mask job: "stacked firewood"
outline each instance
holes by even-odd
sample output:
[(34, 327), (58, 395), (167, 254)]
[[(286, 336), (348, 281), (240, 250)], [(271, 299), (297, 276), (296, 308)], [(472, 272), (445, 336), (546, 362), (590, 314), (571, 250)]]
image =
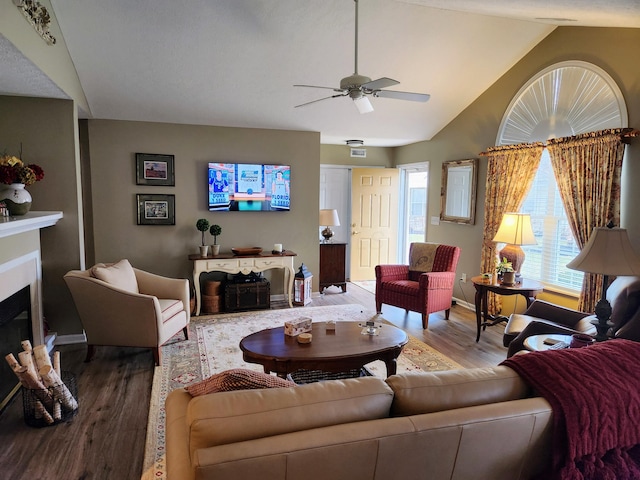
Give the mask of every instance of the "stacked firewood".
[(54, 352), (53, 363), (44, 344), (33, 347), (28, 339), (21, 342), (23, 350), (18, 355), (18, 361), (11, 352), (5, 358), (27, 393), (34, 395), (33, 410), (33, 417), (49, 425), (61, 420), (64, 412), (71, 412), (76, 410), (78, 405), (76, 400), (63, 381), (60, 369), (60, 352)]

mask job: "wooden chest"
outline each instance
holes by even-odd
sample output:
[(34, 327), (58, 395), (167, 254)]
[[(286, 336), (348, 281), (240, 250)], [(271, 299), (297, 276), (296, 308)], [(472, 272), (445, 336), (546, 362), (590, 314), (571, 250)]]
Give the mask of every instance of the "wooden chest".
[(256, 309), (270, 309), (270, 283), (265, 280), (255, 282), (237, 283), (228, 283), (225, 288), (225, 307), (226, 311), (231, 312)]

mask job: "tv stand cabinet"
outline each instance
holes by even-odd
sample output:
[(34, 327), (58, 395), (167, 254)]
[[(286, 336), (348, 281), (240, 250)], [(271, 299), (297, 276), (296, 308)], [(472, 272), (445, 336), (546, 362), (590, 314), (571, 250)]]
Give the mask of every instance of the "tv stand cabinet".
[(327, 288), (334, 285), (341, 288), (343, 292), (346, 292), (346, 243), (322, 243), (320, 246), (320, 263), (319, 288), (321, 293)]

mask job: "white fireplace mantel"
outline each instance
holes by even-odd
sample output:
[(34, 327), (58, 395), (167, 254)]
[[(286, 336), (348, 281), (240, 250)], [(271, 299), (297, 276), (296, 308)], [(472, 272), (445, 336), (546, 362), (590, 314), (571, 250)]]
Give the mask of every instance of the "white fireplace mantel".
[(51, 212), (38, 211), (34, 212), (30, 212), (22, 216), (0, 217), (0, 238), (6, 237), (55, 225), (63, 216), (62, 212)]
[(42, 270), (39, 234), (35, 233), (38, 239), (34, 248), (32, 243), (28, 242), (25, 248), (15, 247), (8, 238), (15, 235), (38, 231), (43, 228), (55, 225), (63, 216), (62, 212), (44, 212), (30, 212), (23, 216), (11, 217), (0, 217), (0, 247), (8, 242), (9, 250), (2, 253), (8, 257), (4, 263), (0, 263), (0, 300), (4, 300), (26, 286), (30, 286), (31, 317), (34, 345), (45, 343), (43, 327), (42, 300)]

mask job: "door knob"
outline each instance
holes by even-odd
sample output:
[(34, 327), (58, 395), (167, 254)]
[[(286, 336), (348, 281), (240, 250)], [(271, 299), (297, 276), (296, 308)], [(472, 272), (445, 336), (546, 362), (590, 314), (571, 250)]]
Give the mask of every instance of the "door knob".
[(356, 235), (360, 233), (361, 232), (359, 232), (355, 230), (353, 230), (352, 233), (352, 235)]

